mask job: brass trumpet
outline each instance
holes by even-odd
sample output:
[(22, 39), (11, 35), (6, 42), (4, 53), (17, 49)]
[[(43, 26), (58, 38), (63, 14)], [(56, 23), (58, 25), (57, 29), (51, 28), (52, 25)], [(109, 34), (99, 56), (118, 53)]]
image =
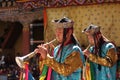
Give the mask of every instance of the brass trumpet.
[[(33, 51), (33, 52), (30, 53), (22, 57), (15, 57), (15, 60), (17, 64), (20, 68), (24, 68), (24, 62), (29, 60), (31, 58), (37, 54)], [(54, 42), (55, 41), (57, 40), (55, 39), (53, 39), (53, 40), (49, 42), (44, 44), (44, 45), (48, 45)]]

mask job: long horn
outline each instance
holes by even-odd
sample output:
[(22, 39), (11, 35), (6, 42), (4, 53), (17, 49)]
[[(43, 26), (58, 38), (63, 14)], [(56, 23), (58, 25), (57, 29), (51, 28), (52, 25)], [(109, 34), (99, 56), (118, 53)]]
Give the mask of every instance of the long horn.
[[(17, 64), (20, 68), (24, 68), (24, 62), (29, 60), (31, 58), (37, 54), (34, 52), (32, 52), (22, 57), (15, 57), (15, 60)], [(55, 39), (53, 39), (53, 40), (43, 45), (48, 45), (54, 42), (55, 41), (57, 40)]]
[(20, 68), (24, 68), (24, 62), (28, 60), (33, 57), (36, 53), (34, 52), (32, 52), (22, 57), (16, 57), (15, 60), (17, 64)]
[(90, 44), (89, 44), (86, 49), (88, 50), (91, 46)]

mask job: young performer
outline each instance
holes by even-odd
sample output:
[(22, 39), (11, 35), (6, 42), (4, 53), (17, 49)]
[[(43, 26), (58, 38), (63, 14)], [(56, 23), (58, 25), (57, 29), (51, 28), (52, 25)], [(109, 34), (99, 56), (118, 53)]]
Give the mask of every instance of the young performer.
[(81, 80), (81, 72), (84, 61), (84, 58), (83, 53), (78, 43), (73, 34), (73, 21), (71, 19), (64, 17), (64, 18), (56, 20), (53, 21), (54, 26), (56, 27), (55, 32), (56, 38), (59, 43), (59, 45), (57, 45), (54, 49), (53, 57), (49, 55), (49, 51), (47, 49), (44, 45), (43, 43), (43, 45), (39, 45), (38, 49), (34, 50), (37, 52), (35, 53), (40, 53), (41, 56), (43, 60), (40, 61), (41, 69), (42, 71), (42, 66), (45, 65), (46, 65), (51, 68), (52, 68), (51, 79), (49, 80)]
[(100, 30), (100, 27), (93, 25), (89, 25), (88, 27), (83, 30), (83, 31), (87, 36), (89, 43), (92, 46), (88, 49), (86, 49), (83, 51), (85, 56), (86, 56), (88, 61), (90, 64), (90, 69), (91, 75), (89, 79), (87, 80), (116, 80), (116, 70), (117, 54), (115, 45), (106, 38), (103, 35)]

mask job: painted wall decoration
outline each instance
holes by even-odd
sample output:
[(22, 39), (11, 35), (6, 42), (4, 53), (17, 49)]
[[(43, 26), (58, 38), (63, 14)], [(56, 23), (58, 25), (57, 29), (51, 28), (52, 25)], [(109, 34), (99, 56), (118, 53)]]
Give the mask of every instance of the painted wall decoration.
[(43, 7), (60, 7), (71, 6), (86, 5), (91, 4), (89, 5), (94, 4), (109, 3), (120, 3), (120, 1), (118, 0), (16, 0), (16, 2), (20, 8), (25, 9), (29, 8), (27, 9), (32, 8), (38, 8), (42, 6)]
[(72, 6), (57, 8), (47, 8), (47, 10), (48, 22), (47, 27), (45, 31), (45, 41), (49, 41), (53, 39), (54, 38), (55, 38), (54, 32), (54, 28), (52, 23), (50, 22), (54, 19), (58, 19), (65, 16), (71, 18), (74, 22), (74, 32), (81, 45), (86, 45), (86, 46), (88, 45), (88, 41), (85, 39), (87, 39), (85, 35), (82, 32), (83, 29), (89, 25), (92, 24), (101, 26), (101, 30), (105, 36), (109, 39), (113, 41), (118, 45), (116, 46), (120, 46), (120, 26), (119, 28), (120, 24), (120, 8), (119, 10), (120, 4), (118, 3), (113, 4), (115, 3), (112, 4), (106, 3), (104, 4), (94, 5), (78, 6)]

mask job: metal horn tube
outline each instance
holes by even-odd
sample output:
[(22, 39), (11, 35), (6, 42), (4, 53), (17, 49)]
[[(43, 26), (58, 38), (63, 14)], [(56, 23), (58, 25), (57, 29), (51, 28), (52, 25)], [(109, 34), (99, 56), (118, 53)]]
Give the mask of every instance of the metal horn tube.
[[(33, 52), (30, 53), (22, 57), (15, 57), (15, 60), (17, 64), (20, 68), (24, 68), (24, 62), (29, 60), (31, 58), (37, 54), (33, 51)], [(55, 39), (53, 39), (53, 40), (49, 42), (44, 44), (44, 45), (48, 45), (54, 42), (55, 41), (57, 40)]]
[(88, 50), (91, 46), (90, 44), (89, 44), (86, 49)]

